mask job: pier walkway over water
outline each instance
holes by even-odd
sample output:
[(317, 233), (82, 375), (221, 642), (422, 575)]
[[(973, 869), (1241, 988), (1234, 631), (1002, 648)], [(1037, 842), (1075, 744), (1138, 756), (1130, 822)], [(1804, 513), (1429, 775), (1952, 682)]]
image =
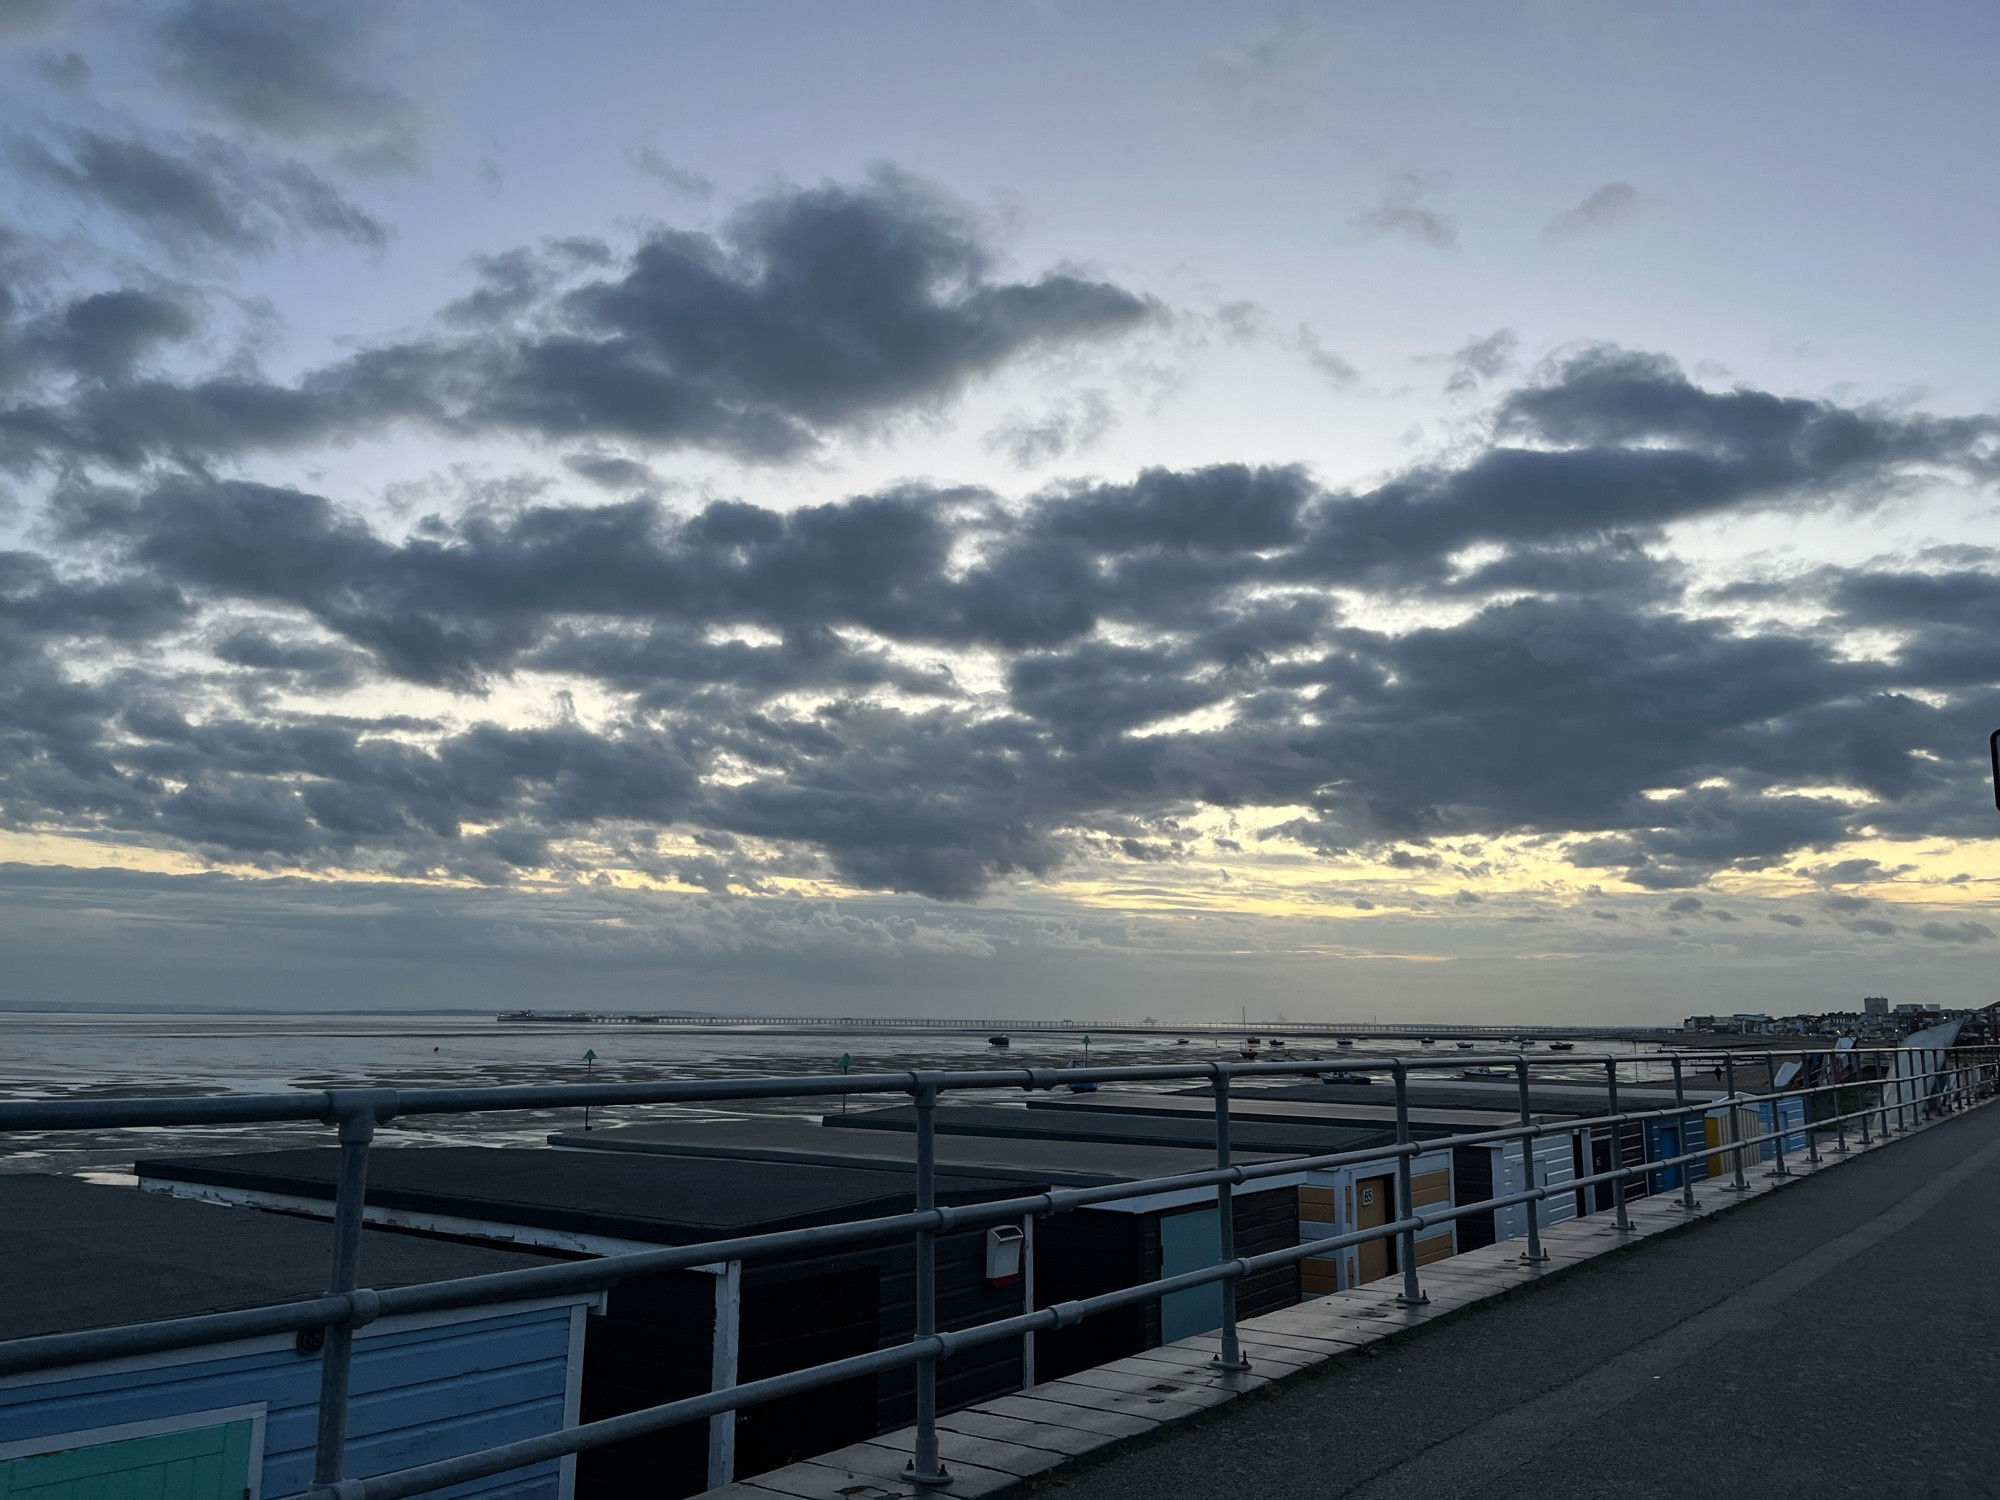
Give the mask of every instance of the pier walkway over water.
[[(1632, 1205), (1633, 1233), (1620, 1237), (1602, 1214), (1552, 1227), (1543, 1238), (1552, 1259), (1540, 1272), (1520, 1266), (1515, 1240), (1426, 1268), (1431, 1305), (1418, 1315), (1395, 1307), (1393, 1282), (1317, 1300), (1242, 1325), (1250, 1375), (1217, 1375), (1205, 1367), (1216, 1340), (1195, 1339), (942, 1419), (953, 1495), (1032, 1491), (1060, 1500), (1283, 1500), (1287, 1497), (1481, 1497), (1940, 1495), (2000, 1494), (2000, 1197), (2000, 1109), (1978, 1108), (1844, 1156), (1829, 1151), (1782, 1184), (1757, 1171), (1743, 1199), (1705, 1181), (1693, 1215), (1666, 1194)], [(714, 1493), (732, 1500), (867, 1500), (914, 1493), (897, 1479), (909, 1450), (891, 1436)], [(1055, 1475), (1063, 1456), (1033, 1446), (1102, 1454)]]

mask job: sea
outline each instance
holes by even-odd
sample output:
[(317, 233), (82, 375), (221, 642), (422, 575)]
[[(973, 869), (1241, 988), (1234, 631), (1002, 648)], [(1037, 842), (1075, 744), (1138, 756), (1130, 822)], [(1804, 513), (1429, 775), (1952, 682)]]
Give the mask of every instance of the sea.
[[(502, 1022), (490, 1015), (455, 1013), (376, 1015), (81, 1013), (0, 1011), (0, 1100), (185, 1096), (359, 1087), (416, 1088), (814, 1075), (836, 1072), (844, 1055), (852, 1072), (1236, 1061), (1243, 1038), (1196, 1032), (1183, 1045), (1168, 1025), (1148, 1034), (1093, 1037), (1087, 1049), (1078, 1035), (1015, 1034), (1003, 1051), (978, 1033), (798, 1033), (724, 1027), (702, 1031), (633, 1023)], [(315, 1123), (0, 1133), (0, 1172), (52, 1172), (129, 1183), (135, 1159), (331, 1143), (331, 1128)], [(581, 1110), (566, 1108), (401, 1119), (380, 1129), (379, 1144), (535, 1145), (583, 1123)], [(764, 1115), (820, 1116), (843, 1105), (815, 1098), (598, 1108), (590, 1123), (599, 1128), (657, 1118), (714, 1119)], [(1324, 1060), (1330, 1069), (1366, 1057), (1418, 1053), (1411, 1041), (1363, 1041), (1341, 1048), (1329, 1040), (1296, 1041), (1263, 1054), (1272, 1060)], [(1537, 1077), (1600, 1080), (1602, 1065), (1550, 1061)], [(859, 1110), (903, 1102), (900, 1096), (851, 1096), (844, 1108)], [(1650, 1051), (1626, 1041), (1587, 1041), (1578, 1051)], [(1442, 1076), (1451, 1076), (1452, 1056), (1442, 1039), (1433, 1054)]]

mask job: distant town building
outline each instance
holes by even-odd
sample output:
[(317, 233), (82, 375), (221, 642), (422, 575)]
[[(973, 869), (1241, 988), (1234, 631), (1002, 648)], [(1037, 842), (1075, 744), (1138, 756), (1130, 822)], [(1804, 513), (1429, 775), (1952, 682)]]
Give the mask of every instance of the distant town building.
[(1864, 997), (1863, 1004), (1865, 1014), (1871, 1016), (1886, 1016), (1889, 1012), (1889, 999), (1883, 996)]

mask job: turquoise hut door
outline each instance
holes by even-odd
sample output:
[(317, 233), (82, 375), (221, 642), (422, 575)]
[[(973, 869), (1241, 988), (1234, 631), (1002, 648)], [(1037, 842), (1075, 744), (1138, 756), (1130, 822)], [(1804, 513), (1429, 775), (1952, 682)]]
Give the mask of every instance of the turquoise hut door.
[(248, 1500), (252, 1493), (250, 1473), (254, 1421), (246, 1418), (203, 1427), (102, 1442), (0, 1461), (0, 1500), (172, 1500)]
[[(1162, 1278), (1204, 1269), (1217, 1263), (1219, 1256), (1219, 1213), (1215, 1207), (1163, 1215), (1159, 1222)], [(1164, 1295), (1160, 1300), (1161, 1343), (1168, 1343), (1217, 1329), (1222, 1321), (1222, 1284), (1211, 1284)]]

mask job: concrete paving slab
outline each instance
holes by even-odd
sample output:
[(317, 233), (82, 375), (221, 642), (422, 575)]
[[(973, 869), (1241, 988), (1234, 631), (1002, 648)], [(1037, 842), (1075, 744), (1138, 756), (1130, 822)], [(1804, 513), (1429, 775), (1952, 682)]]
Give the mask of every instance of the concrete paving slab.
[[(887, 1437), (824, 1454), (813, 1462), (819, 1467), (836, 1470), (854, 1480), (913, 1488), (902, 1476), (909, 1462), (910, 1453), (907, 1447), (900, 1450), (887, 1445)], [(953, 1477), (947, 1493), (964, 1496), (984, 1495), (1011, 1488), (1020, 1476), (967, 1461), (955, 1464), (946, 1459), (946, 1466)]]
[(1069, 1382), (1091, 1385), (1098, 1388), (1159, 1397), (1168, 1403), (1184, 1405), (1194, 1409), (1213, 1407), (1235, 1398), (1239, 1393), (1206, 1383), (1187, 1382), (1163, 1377), (1159, 1371), (1136, 1374), (1097, 1369), (1077, 1372), (1065, 1378)]
[(1151, 1416), (1020, 1395), (998, 1397), (980, 1404), (976, 1409), (990, 1414), (1014, 1417), (1111, 1437), (1131, 1437), (1155, 1430), (1162, 1424), (1163, 1417), (1156, 1408)]
[(796, 1500), (905, 1500), (918, 1492), (904, 1484), (855, 1474), (843, 1469), (829, 1468), (813, 1460), (785, 1467), (757, 1477), (752, 1483), (754, 1489)]
[(1066, 1380), (1039, 1385), (1033, 1389), (1034, 1398), (1070, 1406), (1085, 1407), (1143, 1418), (1157, 1422), (1165, 1421), (1187, 1413), (1192, 1404), (1173, 1400), (1167, 1395), (1137, 1391), (1120, 1391)]
[[(1046, 1449), (970, 1434), (949, 1431), (941, 1428), (938, 1435), (941, 1460), (955, 1474), (968, 1465), (1022, 1477), (1041, 1473), (1061, 1463), (1064, 1455)], [(898, 1433), (881, 1435), (864, 1446), (882, 1448), (894, 1454), (899, 1467), (909, 1461), (914, 1449), (914, 1429), (906, 1429)]]
[(956, 1412), (939, 1419), (939, 1432), (952, 1432), (1010, 1442), (1025, 1447), (1036, 1447), (1068, 1457), (1085, 1453), (1114, 1440), (1110, 1435), (1091, 1433), (1025, 1418), (1003, 1416), (975, 1409)]

